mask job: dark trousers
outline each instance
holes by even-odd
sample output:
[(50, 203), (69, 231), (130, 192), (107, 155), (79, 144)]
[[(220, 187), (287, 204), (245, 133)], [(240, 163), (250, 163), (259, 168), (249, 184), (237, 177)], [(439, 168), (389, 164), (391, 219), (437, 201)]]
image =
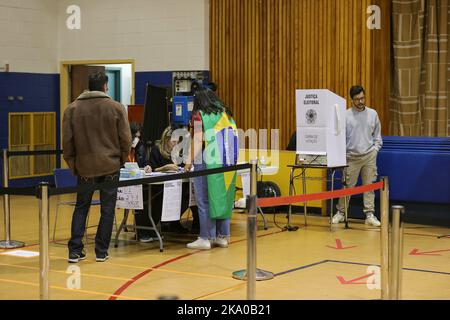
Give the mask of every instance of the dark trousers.
[[(143, 192), (144, 206), (144, 210), (135, 210), (135, 217), (136, 225), (141, 226), (146, 226), (151, 227), (151, 223), (148, 214), (148, 188), (151, 187), (152, 189), (152, 197), (151, 201), (152, 217), (156, 226), (160, 222), (162, 214), (164, 187), (163, 185), (154, 185), (152, 186), (144, 185)], [(182, 186), (181, 214), (185, 212), (189, 207), (189, 183), (183, 183)], [(149, 230), (137, 229), (138, 238), (145, 237), (157, 237), (153, 230)]]
[[(108, 250), (111, 238), (114, 220), (117, 195), (117, 188), (106, 188), (100, 190), (101, 215), (95, 239), (95, 252), (97, 256), (102, 256), (106, 254)], [(81, 253), (84, 247), (82, 240), (85, 230), (87, 217), (91, 204), (92, 198), (94, 191), (82, 191), (77, 193), (77, 201), (72, 220), (71, 231), (71, 238), (68, 243), (69, 253)], [(119, 180), (119, 173), (113, 173), (115, 174), (91, 178), (78, 177), (78, 185), (84, 185), (115, 181)]]

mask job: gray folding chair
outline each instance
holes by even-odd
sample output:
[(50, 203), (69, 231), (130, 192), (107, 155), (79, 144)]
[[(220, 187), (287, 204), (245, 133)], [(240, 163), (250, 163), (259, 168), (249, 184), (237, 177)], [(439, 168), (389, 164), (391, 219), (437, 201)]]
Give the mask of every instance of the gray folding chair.
[[(77, 187), (77, 177), (73, 175), (70, 169), (56, 168), (54, 170), (54, 174), (55, 186), (58, 188), (73, 187)], [(61, 201), (58, 196), (58, 199), (56, 207), (56, 211), (54, 227), (53, 234), (53, 240), (55, 240), (55, 236), (56, 232), (59, 209), (59, 206), (64, 205), (70, 206), (74, 207), (76, 205), (76, 201)], [(87, 229), (92, 227), (96, 227), (98, 225), (88, 226), (89, 218), (89, 213), (88, 215), (86, 225), (85, 233), (86, 243), (88, 239), (87, 234)], [(91, 206), (94, 205), (99, 205), (101, 204), (100, 200), (94, 200), (94, 198), (91, 202)], [(117, 225), (116, 228), (117, 231)]]

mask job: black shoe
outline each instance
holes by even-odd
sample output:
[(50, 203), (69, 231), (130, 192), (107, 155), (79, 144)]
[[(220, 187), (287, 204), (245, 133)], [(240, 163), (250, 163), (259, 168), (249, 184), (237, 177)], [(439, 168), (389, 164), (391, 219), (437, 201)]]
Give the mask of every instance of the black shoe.
[(139, 242), (144, 243), (149, 243), (154, 241), (154, 238), (152, 237), (147, 236), (143, 236), (139, 238)]
[(86, 259), (86, 254), (83, 252), (79, 253), (69, 253), (68, 263), (77, 263), (82, 260)]
[(102, 262), (106, 261), (109, 257), (107, 253), (105, 253), (105, 254), (97, 256), (96, 257), (96, 262)]
[(163, 232), (176, 233), (181, 234), (185, 234), (189, 233), (189, 230), (182, 225), (179, 221), (173, 221), (175, 222), (170, 222), (162, 223), (161, 226), (161, 231)]

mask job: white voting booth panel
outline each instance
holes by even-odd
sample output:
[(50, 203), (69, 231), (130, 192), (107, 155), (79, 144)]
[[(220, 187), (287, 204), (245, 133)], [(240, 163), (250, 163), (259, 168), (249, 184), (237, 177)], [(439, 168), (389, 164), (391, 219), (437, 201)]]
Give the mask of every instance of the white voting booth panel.
[(345, 119), (346, 107), (346, 101), (345, 99), (326, 89), (312, 89), (310, 90), (296, 90), (296, 116), (297, 138), (297, 154), (304, 156), (312, 155), (322, 159), (326, 159), (324, 165), (329, 167), (346, 166), (346, 123)]

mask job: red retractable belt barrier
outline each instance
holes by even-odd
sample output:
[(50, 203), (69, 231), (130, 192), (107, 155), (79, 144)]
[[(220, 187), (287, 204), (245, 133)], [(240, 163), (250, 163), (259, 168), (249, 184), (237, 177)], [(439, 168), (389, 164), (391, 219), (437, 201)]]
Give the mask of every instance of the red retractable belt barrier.
[(273, 198), (257, 198), (257, 207), (270, 207), (274, 206), (287, 205), (300, 202), (304, 202), (320, 200), (326, 200), (330, 199), (335, 198), (354, 195), (370, 191), (382, 189), (384, 185), (383, 181), (368, 185), (352, 188), (326, 192), (312, 194), (292, 196), (281, 197)]

